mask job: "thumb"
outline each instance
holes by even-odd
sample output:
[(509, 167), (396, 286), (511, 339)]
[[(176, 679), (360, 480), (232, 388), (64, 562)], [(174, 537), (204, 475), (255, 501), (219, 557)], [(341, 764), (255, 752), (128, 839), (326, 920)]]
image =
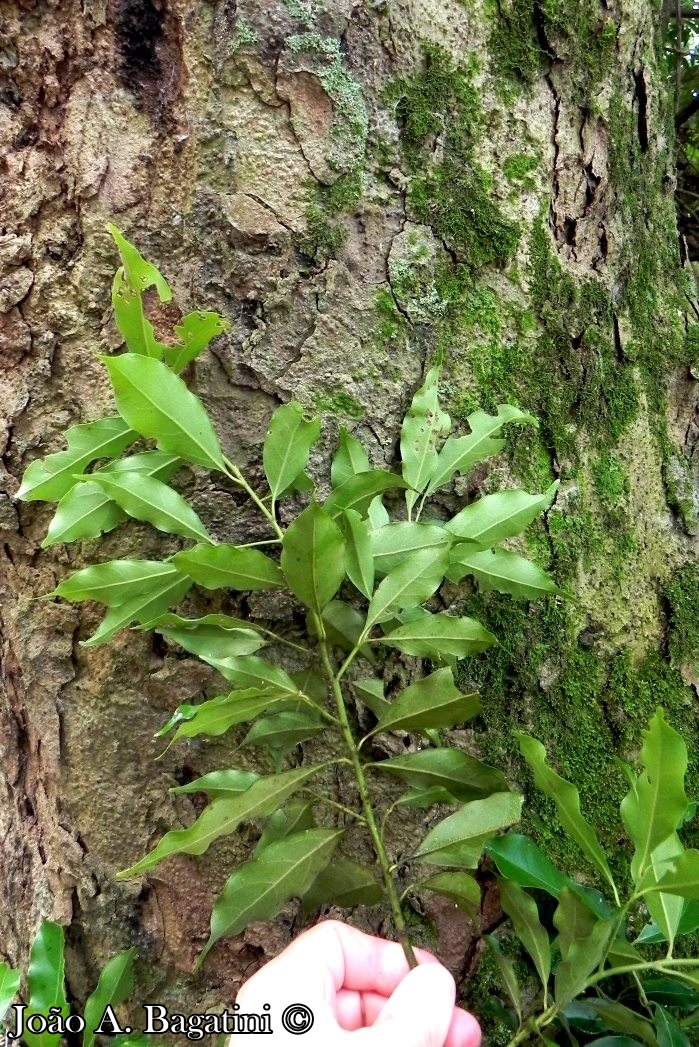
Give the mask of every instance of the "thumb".
[(352, 1036), (353, 1046), (362, 1047), (443, 1047), (454, 1014), (455, 994), (455, 983), (450, 973), (442, 965), (430, 963), (421, 965), (409, 972), (396, 988), (373, 1025)]

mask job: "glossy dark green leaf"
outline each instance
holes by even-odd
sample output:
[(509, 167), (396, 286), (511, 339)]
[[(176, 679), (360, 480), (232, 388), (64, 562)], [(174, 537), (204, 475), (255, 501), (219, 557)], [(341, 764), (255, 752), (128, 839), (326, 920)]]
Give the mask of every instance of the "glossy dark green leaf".
[(327, 729), (325, 724), (318, 719), (317, 715), (307, 711), (286, 711), (264, 716), (254, 723), (241, 744), (243, 746), (264, 747), (283, 755), (290, 751), (298, 744), (322, 733)]
[(577, 999), (571, 1001), (562, 1011), (562, 1016), (572, 1028), (590, 1034), (600, 1033), (605, 1031), (604, 1023), (585, 999)]
[(425, 788), (418, 787), (410, 789), (395, 801), (395, 805), (399, 806), (424, 810), (437, 804), (454, 806), (457, 802), (454, 796), (446, 789), (436, 786)]
[(260, 775), (254, 772), (234, 769), (211, 772), (183, 785), (171, 788), (170, 792), (174, 795), (204, 793), (211, 799), (228, 796), (236, 795), (245, 791), (253, 784), (260, 779)]
[(263, 448), (263, 464), (273, 501), (290, 488), (304, 471), (308, 462), (311, 447), (320, 435), (321, 424), (318, 417), (306, 422), (301, 404), (291, 402), (280, 407), (273, 413)]
[(439, 367), (433, 367), (429, 371), (422, 386), (415, 394), (401, 427), (400, 447), (403, 477), (413, 490), (407, 492), (406, 497), (409, 513), (420, 494), (427, 486), (437, 467), (438, 460), (437, 447), (438, 440), (449, 433), (451, 426), (450, 416), (440, 409), (438, 398)]
[(135, 246), (129, 242), (115, 225), (109, 223), (107, 227), (113, 238), (118, 248), (127, 281), (134, 290), (142, 292), (152, 286), (155, 287), (161, 302), (169, 302), (172, 298), (172, 293), (167, 282), (156, 267), (145, 260)]
[(499, 879), (498, 884), (502, 909), (509, 917), (518, 938), (532, 959), (544, 990), (545, 1006), (548, 981), (551, 970), (551, 951), (548, 933), (541, 923), (536, 903), (519, 885), (506, 879)]
[(446, 545), (421, 550), (386, 576), (377, 588), (369, 605), (367, 621), (370, 626), (388, 619), (401, 609), (421, 604), (432, 596), (442, 582), (447, 565), (448, 554)]
[[(699, 901), (686, 901), (676, 932), (676, 936), (690, 934), (699, 928)], [(667, 940), (658, 925), (651, 921), (642, 930), (635, 941), (639, 944), (646, 943), (648, 944), (657, 943)]]
[(320, 872), (328, 863), (342, 835), (342, 831), (327, 829), (312, 829), (297, 833), (269, 845), (255, 858), (240, 865), (228, 880), (213, 909), (211, 920), (211, 935), (199, 958), (198, 967), (215, 943), (224, 935), (233, 936), (238, 934), (252, 921), (272, 919), (291, 898), (304, 895)]
[(433, 864), (441, 851), (457, 847), (472, 840), (486, 840), (519, 821), (523, 799), (521, 795), (510, 792), (499, 792), (481, 800), (476, 800), (466, 804), (463, 808), (439, 823), (428, 833), (418, 848), (417, 856)]
[(137, 471), (107, 474), (103, 470), (92, 474), (91, 483), (98, 485), (104, 493), (132, 518), (147, 522), (163, 532), (176, 534), (198, 541), (213, 541), (196, 513), (183, 497), (166, 484), (143, 472)]
[(366, 450), (359, 440), (350, 434), (345, 427), (340, 426), (338, 447), (332, 460), (331, 469), (331, 481), (333, 488), (337, 488), (353, 476), (360, 473), (370, 471), (371, 467)]
[(542, 495), (531, 495), (522, 490), (509, 490), (482, 497), (466, 507), (446, 524), (446, 528), (455, 536), (476, 542), (483, 548), (489, 548), (505, 539), (522, 533), (526, 526), (544, 512), (554, 499), (558, 486), (558, 480)]
[(175, 334), (178, 339), (178, 344), (164, 347), (164, 359), (168, 366), (176, 373), (181, 372), (186, 365), (198, 357), (214, 338), (230, 329), (230, 322), (214, 311), (196, 311), (185, 314), (175, 328)]
[(317, 827), (314, 819), (312, 802), (301, 799), (292, 799), (285, 807), (274, 812), (266, 819), (262, 833), (253, 853), (253, 857), (257, 857), (262, 850), (270, 844), (298, 832)]
[(471, 618), (451, 616), (445, 613), (431, 614), (426, 612), (421, 618), (398, 627), (380, 640), (384, 645), (396, 648), (406, 654), (435, 660), (441, 656), (449, 656), (463, 658), (483, 651), (497, 642), (494, 636), (478, 622)]
[(21, 980), (21, 975), (19, 971), (10, 968), (7, 964), (0, 962), (0, 1028), (2, 1025), (3, 1019), (19, 989)]
[(610, 1000), (599, 997), (590, 997), (586, 1000), (594, 1013), (598, 1014), (604, 1023), (607, 1030), (619, 1034), (629, 1034), (650, 1047), (658, 1047), (652, 1024), (635, 1011), (614, 1000)]
[(27, 973), (27, 984), (29, 1000), (25, 1016), (25, 1027), (24, 1040), (28, 1047), (57, 1047), (61, 1040), (60, 1034), (40, 1033), (31, 1033), (26, 1026), (33, 1014), (48, 1016), (50, 1008), (55, 1007), (64, 1019), (69, 1013), (69, 1006), (66, 998), (64, 982), (65, 970), (64, 947), (64, 930), (59, 924), (44, 920), (41, 925), (32, 945)]
[(481, 711), (480, 698), (476, 693), (464, 694), (454, 684), (451, 668), (443, 668), (403, 690), (398, 697), (381, 716), (374, 731), (396, 730), (417, 731), (427, 729), (448, 728), (471, 719)]
[(663, 1007), (656, 1003), (655, 1010), (655, 1017), (658, 1047), (691, 1047), (691, 1042), (687, 1034), (673, 1016)]
[(372, 906), (381, 902), (384, 897), (384, 889), (370, 869), (359, 863), (347, 860), (333, 860), (318, 875), (304, 896), (303, 909), (307, 914), (325, 903), (341, 907), (350, 908), (360, 905)]
[(441, 872), (419, 882), (420, 890), (427, 890), (453, 901), (458, 908), (472, 916), (479, 910), (481, 901), (481, 888), (477, 881), (470, 875), (464, 872)]
[(538, 846), (528, 838), (518, 833), (508, 833), (498, 838), (486, 847), (486, 852), (495, 862), (501, 874), (522, 887), (531, 887), (543, 890), (557, 898), (561, 890), (567, 884), (567, 877), (562, 874)]
[(444, 545), (449, 546), (454, 537), (442, 526), (431, 523), (402, 522), (392, 523), (371, 532), (371, 544), (375, 567), (378, 574), (385, 575), (413, 556), (419, 550)]
[(296, 597), (307, 607), (319, 615), (338, 590), (345, 576), (345, 554), (344, 541), (341, 530), (325, 510), (314, 500), (288, 527), (284, 537), (281, 559), (281, 567), (289, 587)]
[(265, 645), (265, 640), (248, 622), (221, 614), (210, 614), (198, 619), (187, 619), (175, 614), (167, 614), (145, 624), (142, 628), (153, 629), (165, 637), (168, 641), (177, 643), (186, 650), (208, 661), (212, 659), (218, 660), (240, 655), (252, 654)]
[(695, 988), (680, 980), (662, 976), (653, 976), (644, 979), (642, 983), (643, 991), (650, 1000), (669, 1007), (691, 1010), (699, 1008), (699, 991)]
[(191, 827), (166, 833), (155, 848), (133, 866), (117, 874), (117, 879), (126, 879), (142, 874), (169, 856), (182, 853), (191, 854), (203, 854), (216, 839), (232, 833), (241, 823), (269, 815), (281, 805), (319, 771), (319, 766), (307, 766), (259, 779), (242, 793), (218, 796), (204, 810)]
[(166, 349), (165, 345), (156, 339), (153, 326), (146, 316), (141, 293), (133, 288), (128, 281), (123, 266), (116, 271), (113, 281), (111, 299), (117, 328), (123, 337), (130, 352), (162, 360)]
[(190, 392), (184, 382), (160, 361), (143, 356), (126, 354), (115, 358), (102, 358), (112, 381), (118, 411), (130, 427), (143, 436), (155, 440), (161, 450), (180, 456), (187, 461), (220, 471), (225, 471), (222, 452), (212, 424), (200, 400)]
[(343, 520), (346, 549), (346, 572), (350, 580), (363, 595), (370, 599), (374, 591), (375, 571), (371, 543), (369, 522), (362, 519), (359, 513), (354, 510), (346, 510), (343, 516)]
[(102, 970), (96, 987), (87, 999), (84, 1010), (85, 1028), (83, 1035), (83, 1047), (92, 1047), (95, 1040), (95, 1030), (98, 1026), (107, 1006), (115, 1006), (127, 999), (133, 990), (134, 982), (133, 963), (137, 952), (135, 947), (113, 956)]
[(480, 550), (471, 543), (462, 543), (452, 547), (448, 575), (451, 581), (457, 582), (467, 575), (475, 576), (482, 591), (495, 591), (528, 600), (534, 600), (546, 595), (563, 594), (548, 575), (530, 560), (513, 552), (501, 549), (491, 550)]
[(497, 965), (505, 987), (515, 1009), (520, 1025), (522, 1020), (522, 1004), (521, 991), (518, 981), (513, 961), (504, 955), (500, 943), (494, 935), (484, 935), (483, 937)]
[[(370, 765), (371, 769), (395, 775), (415, 789), (437, 788), (445, 790), (452, 798), (462, 802), (483, 798), (493, 793), (507, 791), (507, 782), (500, 771), (457, 749), (456, 748), (430, 748), (394, 757)], [(501, 838), (507, 840), (510, 836)]]
[(368, 512), (369, 507), (376, 497), (387, 490), (396, 489), (404, 489), (408, 486), (400, 476), (383, 470), (372, 470), (368, 472), (363, 472), (349, 478), (339, 487), (334, 490), (324, 503), (324, 507), (331, 516), (335, 517), (348, 510), (354, 510), (363, 516)]
[(25, 472), (21, 485), (16, 497), (25, 501), (59, 501), (78, 481), (77, 476), (93, 461), (116, 456), (137, 439), (137, 435), (121, 417), (109, 417), (70, 428), (65, 433), (68, 449), (32, 462)]
[(241, 548), (228, 544), (220, 544), (216, 546), (206, 545), (197, 545), (173, 556), (173, 561), (180, 571), (190, 577), (198, 584), (212, 590), (225, 588), (246, 591), (265, 590), (283, 585), (284, 581), (281, 571), (275, 562), (259, 550), (251, 548)]

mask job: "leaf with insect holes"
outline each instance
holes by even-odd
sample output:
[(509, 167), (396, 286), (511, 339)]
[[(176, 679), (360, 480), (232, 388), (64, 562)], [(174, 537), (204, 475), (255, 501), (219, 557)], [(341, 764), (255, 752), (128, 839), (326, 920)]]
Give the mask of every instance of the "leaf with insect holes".
[(243, 548), (223, 543), (216, 546), (198, 545), (174, 555), (173, 561), (179, 570), (207, 589), (234, 589), (244, 591), (257, 591), (282, 586), (285, 580), (277, 564), (259, 550), (251, 548)]
[(428, 497), (438, 489), (451, 481), (455, 475), (465, 473), (476, 464), (499, 452), (505, 444), (505, 440), (494, 436), (509, 422), (538, 425), (534, 417), (510, 405), (499, 405), (497, 416), (489, 415), (480, 410), (470, 415), (466, 418), (472, 433), (458, 438), (448, 437), (439, 454), (427, 490)]
[(320, 435), (321, 424), (318, 417), (306, 422), (301, 404), (292, 402), (282, 406), (275, 411), (271, 418), (268, 432), (263, 445), (263, 466), (274, 501), (294, 484), (303, 473), (308, 463), (311, 447)]
[(464, 694), (455, 686), (451, 668), (442, 668), (403, 690), (381, 717), (373, 732), (392, 730), (417, 731), (427, 729), (448, 728), (471, 719), (481, 711), (479, 696), (475, 693)]
[(528, 524), (541, 515), (550, 505), (554, 498), (559, 485), (557, 480), (541, 495), (531, 495), (522, 490), (514, 490), (502, 491), (480, 498), (463, 509), (444, 526), (455, 536), (477, 543), (481, 548), (489, 548), (503, 540), (520, 534)]
[(242, 793), (217, 797), (204, 810), (192, 826), (187, 829), (168, 831), (152, 851), (130, 868), (117, 873), (117, 879), (128, 879), (148, 871), (167, 857), (177, 854), (203, 854), (213, 842), (223, 836), (231, 834), (241, 823), (269, 815), (322, 768), (318, 765), (305, 767), (258, 779)]
[(168, 366), (178, 375), (187, 364), (196, 359), (212, 340), (230, 328), (230, 322), (216, 312), (210, 311), (195, 311), (184, 315), (174, 330), (180, 343), (164, 347), (164, 359)]
[(166, 281), (155, 266), (145, 260), (134, 245), (127, 240), (115, 225), (109, 223), (107, 227), (113, 238), (118, 248), (122, 262), (125, 276), (130, 286), (136, 291), (140, 293), (152, 286), (155, 287), (161, 302), (169, 302), (172, 298), (172, 293)]
[(414, 396), (401, 428), (400, 447), (403, 477), (412, 489), (405, 494), (409, 513), (420, 494), (427, 486), (437, 466), (438, 461), (437, 440), (448, 434), (451, 428), (451, 421), (448, 415), (439, 408), (438, 397), (439, 367), (432, 367), (428, 373), (422, 386)]
[(152, 358), (130, 354), (126, 354), (115, 358), (102, 358), (111, 378), (118, 411), (130, 427), (142, 436), (155, 440), (162, 451), (178, 455), (188, 461), (212, 469), (225, 472), (223, 457), (217, 436), (202, 403), (164, 363)]
[(91, 482), (96, 484), (111, 499), (132, 518), (150, 523), (158, 530), (196, 540), (213, 541), (196, 513), (184, 498), (166, 484), (142, 472), (137, 471), (107, 474), (100, 471), (93, 474)]
[(331, 469), (331, 481), (333, 488), (337, 488), (354, 475), (371, 470), (371, 466), (366, 450), (359, 440), (350, 434), (344, 426), (340, 426), (339, 439), (339, 445), (332, 460)]
[(482, 591), (495, 591), (528, 600), (534, 600), (550, 594), (563, 595), (561, 591), (547, 574), (535, 564), (523, 556), (504, 549), (480, 550), (471, 543), (459, 543), (452, 548), (450, 556), (450, 565), (446, 575), (450, 581), (457, 583), (466, 575), (471, 575), (476, 578)]
[(424, 616), (400, 626), (381, 639), (381, 643), (390, 647), (394, 647), (408, 655), (435, 659), (441, 656), (450, 656), (460, 658), (482, 652), (496, 643), (496, 638), (478, 622), (471, 618), (451, 616), (445, 613), (432, 614), (425, 612)]
[(197, 962), (198, 969), (212, 947), (221, 937), (238, 935), (250, 922), (273, 918), (291, 898), (304, 895), (319, 873), (328, 863), (343, 834), (343, 830), (311, 829), (290, 836), (269, 845), (256, 857), (240, 865), (229, 878), (223, 891), (215, 903), (211, 918), (211, 934)]
[(29, 1002), (24, 1016), (26, 1024), (23, 1038), (28, 1047), (57, 1047), (61, 1040), (60, 1034), (51, 1034), (47, 1032), (30, 1032), (31, 1027), (30, 1020), (33, 1015), (48, 1016), (51, 1007), (65, 1019), (69, 1013), (69, 1005), (66, 998), (64, 981), (65, 973), (64, 944), (64, 931), (60, 925), (44, 920), (41, 925), (31, 948), (27, 973), (27, 983)]
[(111, 299), (117, 328), (123, 337), (129, 352), (162, 360), (166, 349), (165, 345), (156, 339), (153, 326), (146, 316), (141, 293), (131, 286), (122, 266), (116, 272), (113, 282)]
[(133, 431), (122, 417), (110, 417), (72, 427), (65, 433), (68, 449), (32, 462), (25, 472), (16, 498), (26, 501), (58, 501), (79, 482), (78, 477), (92, 461), (116, 456), (137, 439), (138, 433)]
[(367, 627), (391, 618), (396, 611), (423, 603), (437, 590), (443, 580), (448, 561), (448, 546), (436, 546), (431, 548), (422, 549), (388, 574), (378, 586), (369, 605), (367, 616)]
[(115, 1006), (127, 999), (133, 990), (134, 984), (133, 962), (137, 954), (136, 948), (131, 948), (112, 957), (102, 970), (96, 987), (87, 999), (84, 1010), (85, 1030), (83, 1034), (83, 1047), (93, 1047), (95, 1040), (95, 1032), (108, 1006)]
[(308, 608), (319, 615), (336, 593), (345, 577), (345, 550), (342, 532), (323, 507), (314, 501), (290, 524), (285, 533), (281, 557), (281, 567), (289, 587), (296, 597)]

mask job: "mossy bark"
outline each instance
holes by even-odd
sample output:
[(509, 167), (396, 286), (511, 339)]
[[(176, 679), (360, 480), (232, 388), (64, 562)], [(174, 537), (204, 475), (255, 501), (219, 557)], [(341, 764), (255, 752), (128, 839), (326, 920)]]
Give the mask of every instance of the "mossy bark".
[[(178, 702), (216, 688), (209, 673), (136, 635), (95, 652), (78, 646), (94, 622), (93, 612), (35, 600), (77, 565), (118, 555), (158, 555), (167, 547), (143, 527), (116, 531), (101, 543), (40, 551), (49, 511), (12, 503), (23, 470), (34, 457), (62, 447), (63, 430), (106, 409), (110, 398), (96, 354), (120, 346), (107, 303), (116, 256), (104, 224), (112, 218), (168, 276), (182, 311), (210, 306), (230, 317), (232, 329), (196, 367), (193, 381), (213, 415), (229, 455), (260, 478), (260, 444), (272, 408), (291, 397), (326, 413), (324, 452), (313, 465), (322, 482), (338, 421), (358, 432), (376, 465), (394, 463), (398, 422), (427, 365), (443, 359), (443, 395), (454, 418), (510, 400), (540, 417), (540, 430), (513, 434), (505, 457), (447, 498), (453, 508), (475, 492), (523, 482), (537, 491), (560, 479), (556, 504), (526, 539), (532, 553), (576, 598), (527, 607), (503, 597), (466, 595), (502, 641), (498, 651), (462, 667), (482, 687), (485, 715), (476, 735), (455, 732), (527, 788), (512, 735), (521, 726), (545, 740), (554, 763), (580, 786), (586, 811), (608, 843), (619, 842), (615, 808), (623, 782), (613, 758), (632, 756), (653, 707), (662, 703), (689, 743), (695, 770), (697, 488), (697, 305), (674, 222), (671, 122), (655, 3), (587, 0), (353, 3), (348, 0), (194, 0), (7, 0), (0, 21), (0, 133), (4, 158), (0, 258), (0, 409), (3, 415), (0, 574), (3, 689), (0, 696), (2, 949), (12, 962), (22, 959), (41, 914), (72, 924), (71, 992), (79, 1002), (110, 951), (136, 943), (148, 963), (142, 992), (179, 1010), (201, 1011), (228, 997), (251, 962), (278, 949), (294, 930), (294, 913), (220, 948), (196, 983), (188, 976), (206, 934), (211, 903), (246, 837), (208, 859), (173, 861), (145, 884), (116, 884), (113, 872), (136, 858), (176, 819), (192, 820), (192, 805), (168, 800), (167, 789), (226, 760), (225, 744), (182, 746), (156, 765), (152, 735)], [(531, 797), (532, 823), (554, 856), (590, 874), (559, 840), (550, 811)], [(228, 534), (235, 508), (225, 495), (200, 485), (198, 504), (208, 525)], [(463, 945), (451, 964), (462, 974), (474, 957), (473, 940), (463, 928), (448, 932)]]

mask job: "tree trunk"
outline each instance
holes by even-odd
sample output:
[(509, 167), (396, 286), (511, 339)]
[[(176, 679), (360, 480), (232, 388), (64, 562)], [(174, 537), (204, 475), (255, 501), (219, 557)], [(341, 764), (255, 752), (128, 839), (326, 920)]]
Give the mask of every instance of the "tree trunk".
[[(525, 727), (544, 741), (556, 766), (579, 785), (587, 812), (609, 845), (620, 836), (615, 811), (624, 783), (613, 756), (631, 757), (654, 706), (662, 704), (695, 753), (697, 542), (697, 309), (675, 224), (671, 130), (658, 6), (646, 0), (472, 0), (363, 0), (5, 0), (0, 18), (0, 132), (2, 143), (0, 266), (0, 409), (3, 413), (0, 572), (0, 789), (1, 953), (21, 963), (42, 914), (71, 925), (70, 991), (81, 1002), (112, 951), (136, 944), (145, 960), (140, 996), (192, 1013), (226, 1000), (252, 963), (276, 951), (295, 931), (295, 911), (219, 946), (197, 980), (190, 973), (230, 864), (249, 850), (247, 834), (203, 858), (175, 859), (141, 883), (116, 883), (114, 873), (143, 854), (172, 824), (191, 822), (193, 804), (168, 797), (167, 788), (230, 762), (230, 742), (178, 745), (156, 764), (153, 735), (179, 702), (216, 691), (210, 672), (134, 632), (97, 651), (78, 646), (96, 621), (92, 611), (38, 599), (77, 566), (118, 556), (159, 554), (176, 546), (132, 524), (98, 541), (41, 550), (49, 508), (12, 503), (23, 471), (32, 459), (63, 447), (66, 427), (110, 411), (110, 396), (97, 353), (119, 348), (108, 299), (117, 256), (104, 224), (111, 218), (173, 284), (179, 309), (217, 308), (233, 327), (196, 365), (193, 385), (209, 406), (228, 454), (260, 479), (260, 447), (272, 408), (292, 397), (326, 416), (324, 454), (313, 466), (321, 478), (340, 422), (364, 439), (375, 465), (394, 464), (399, 422), (427, 365), (442, 356), (444, 404), (465, 432), (468, 412), (511, 401), (540, 417), (540, 431), (515, 433), (504, 456), (468, 480), (458, 497), (517, 483), (538, 491), (561, 479), (556, 504), (528, 536), (530, 551), (576, 598), (530, 605), (476, 594), (467, 606), (497, 633), (502, 647), (462, 668), (483, 689), (483, 726), (468, 741), (526, 788), (512, 729)], [(551, 856), (573, 870), (580, 860), (557, 839), (550, 811), (531, 794), (527, 810)], [(473, 941), (434, 912), (439, 936), (452, 939), (449, 961), (462, 975), (473, 958)], [(197, 502), (207, 522), (225, 527), (235, 505), (203, 486)]]

